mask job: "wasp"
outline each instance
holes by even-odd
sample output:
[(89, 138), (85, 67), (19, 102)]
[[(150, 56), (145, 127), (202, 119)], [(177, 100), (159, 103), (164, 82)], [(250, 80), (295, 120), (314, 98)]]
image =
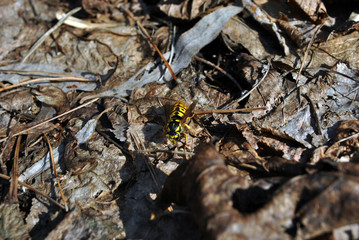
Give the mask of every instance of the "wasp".
[(187, 145), (187, 137), (186, 133), (182, 133), (184, 125), (188, 128), (190, 128), (185, 122), (189, 119), (193, 117), (193, 111), (197, 102), (197, 101), (193, 102), (187, 109), (187, 104), (184, 102), (180, 101), (176, 103), (175, 103), (170, 112), (168, 119), (167, 124), (165, 127), (166, 136), (173, 142), (174, 142), (178, 141), (181, 135), (185, 135), (185, 142)]

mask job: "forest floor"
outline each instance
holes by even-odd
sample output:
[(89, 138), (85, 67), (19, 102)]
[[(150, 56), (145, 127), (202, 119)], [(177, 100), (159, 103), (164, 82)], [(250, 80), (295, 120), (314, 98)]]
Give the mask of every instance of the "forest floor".
[(45, 0), (0, 1), (0, 147), (0, 223), (0, 238), (5, 239), (328, 239), (359, 239), (359, 125), (358, 116), (359, 64), (358, 1), (245, 0), (125, 1), (102, 0), (63, 1)]

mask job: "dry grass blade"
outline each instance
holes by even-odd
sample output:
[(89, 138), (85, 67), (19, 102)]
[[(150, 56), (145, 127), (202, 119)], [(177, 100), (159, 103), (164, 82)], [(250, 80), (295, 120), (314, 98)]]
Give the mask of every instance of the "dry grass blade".
[[(18, 181), (18, 184), (30, 190), (31, 190), (36, 193), (47, 199), (51, 202), (58, 206), (62, 209), (66, 209), (62, 205), (50, 197), (33, 187), (21, 181)], [(7, 176), (8, 175), (2, 174), (0, 172), (0, 178), (11, 181), (11, 177)]]
[(12, 176), (10, 186), (9, 194), (9, 198), (11, 203), (14, 203), (18, 201), (17, 196), (18, 178), (18, 167), (19, 161), (20, 145), (22, 136), (19, 136), (17, 139), (14, 157), (14, 161), (12, 171)]
[(58, 21), (56, 25), (47, 31), (42, 37), (38, 39), (36, 43), (34, 44), (26, 55), (21, 62), (24, 63), (35, 50), (44, 42), (47, 37), (63, 24), (64, 21), (70, 16), (81, 10), (81, 7), (79, 7), (72, 10), (66, 14)]
[(154, 48), (164, 62), (167, 68), (170, 72), (174, 80), (177, 81), (177, 78), (172, 68), (168, 62), (158, 48), (154, 43), (153, 40), (141, 23), (137, 20), (136, 20), (134, 16), (131, 12), (126, 9), (122, 8), (122, 9), (131, 19), (135, 21), (138, 26), (149, 42), (152, 47), (154, 47)]
[(44, 134), (44, 138), (45, 138), (49, 148), (50, 156), (51, 161), (55, 177), (57, 181), (59, 190), (60, 191), (61, 197), (64, 203), (65, 207), (65, 211), (67, 212), (68, 210), (68, 206), (66, 202), (66, 199), (62, 190), (61, 184), (59, 179), (58, 176), (54, 159), (52, 148), (49, 140), (46, 134)]
[(198, 110), (194, 111), (194, 114), (197, 115), (209, 114), (216, 113), (221, 113), (223, 114), (228, 113), (245, 112), (259, 111), (263, 111), (267, 109), (268, 108), (263, 107), (260, 107), (256, 108), (250, 108), (232, 109), (222, 109), (204, 110)]
[[(13, 134), (12, 136), (16, 136), (24, 134), (27, 134), (27, 132), (33, 129), (43, 125), (54, 120), (64, 116), (73, 112), (84, 107), (93, 103), (99, 99), (97, 98), (95, 98), (90, 101), (79, 106), (54, 117), (44, 121), (29, 128)], [(1, 138), (0, 143), (5, 141), (10, 137), (6, 137), (2, 139)]]
[(337, 143), (339, 143), (347, 141), (347, 140), (359, 137), (359, 133), (356, 133), (352, 135), (342, 139), (336, 142)]
[[(113, 23), (94, 23), (87, 21), (81, 20), (81, 19), (70, 16), (68, 16), (63, 23), (73, 27), (83, 29), (87, 29), (92, 30), (90, 29), (108, 28), (112, 28), (120, 26), (119, 24)], [(59, 21), (64, 17), (67, 15), (61, 10), (60, 10), (56, 12), (56, 17)]]
[(6, 91), (9, 90), (22, 86), (34, 83), (42, 82), (46, 81), (55, 82), (74, 81), (81, 82), (93, 82), (90, 80), (85, 78), (77, 77), (60, 77), (58, 78), (40, 78), (23, 81), (23, 82), (5, 87), (1, 88), (0, 87), (0, 92)]

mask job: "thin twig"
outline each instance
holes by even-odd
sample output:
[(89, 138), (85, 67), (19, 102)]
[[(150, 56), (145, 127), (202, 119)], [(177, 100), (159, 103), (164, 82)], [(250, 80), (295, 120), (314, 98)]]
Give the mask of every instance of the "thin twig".
[(222, 68), (216, 65), (209, 61), (198, 56), (194, 56), (194, 59), (202, 62), (216, 69), (222, 73), (230, 79), (237, 87), (242, 93), (243, 90), (241, 86), (240, 86), (235, 78)]
[[(173, 56), (174, 58), (175, 48), (175, 40), (174, 42), (176, 31), (176, 26), (174, 26), (173, 29), (171, 39), (172, 37), (171, 41), (170, 54), (168, 62), (170, 66), (172, 64)], [(165, 75), (167, 70), (167, 67), (166, 70), (164, 74), (163, 74), (159, 80), (161, 82)]]
[(0, 69), (0, 72), (7, 73), (16, 73), (20, 75), (31, 76), (38, 76), (49, 77), (53, 76), (64, 77), (73, 77), (73, 75), (65, 73), (58, 73), (43, 71), (18, 70), (8, 69)]
[(16, 84), (5, 87), (0, 89), (0, 92), (13, 89), (18, 87), (34, 83), (46, 81), (55, 82), (75, 81), (78, 82), (92, 82), (94, 81), (85, 78), (77, 77), (61, 77), (57, 78), (41, 78), (33, 79)]
[(340, 143), (345, 141), (351, 139), (359, 137), (359, 133), (356, 133), (352, 135), (342, 139), (339, 140), (335, 143)]
[(63, 24), (64, 21), (70, 16), (81, 10), (81, 6), (70, 11), (66, 14), (50, 29), (41, 37), (39, 38), (22, 60), (21, 63), (24, 63), (35, 50), (45, 41), (47, 37)]
[(45, 139), (48, 145), (50, 154), (50, 157), (53, 169), (55, 178), (56, 178), (58, 186), (62, 200), (64, 203), (66, 213), (68, 211), (68, 207), (66, 199), (62, 190), (61, 184), (59, 179), (58, 176), (54, 159), (53, 154), (53, 152), (52, 147), (48, 138), (46, 134), (44, 134)]
[(268, 109), (264, 107), (259, 107), (257, 108), (249, 108), (231, 109), (222, 109), (204, 110), (198, 110), (194, 111), (194, 114), (197, 115), (209, 114), (216, 113), (223, 113), (221, 114), (227, 113), (244, 112), (262, 111)]
[[(18, 184), (38, 194), (52, 202), (56, 205), (63, 209), (66, 209), (62, 205), (50, 197), (33, 187), (21, 181), (18, 181)], [(8, 175), (2, 174), (0, 172), (0, 178), (2, 178), (9, 181), (11, 180), (11, 177), (7, 176)]]
[(131, 19), (135, 21), (138, 26), (146, 37), (150, 44), (157, 52), (161, 58), (164, 62), (167, 68), (170, 72), (174, 80), (177, 81), (177, 78), (172, 68), (168, 62), (158, 48), (154, 43), (153, 40), (146, 30), (140, 22), (141, 21), (136, 20), (134, 16), (130, 11), (126, 9), (121, 7), (121, 8)]
[[(66, 115), (84, 107), (91, 104), (99, 99), (97, 98), (91, 100), (90, 101), (79, 106), (54, 117), (44, 121), (29, 128), (16, 133), (11, 136), (16, 136), (20, 135), (25, 134), (29, 131), (33, 129), (43, 125), (54, 120)], [(1, 138), (0, 143), (8, 139), (10, 137), (6, 137), (2, 139)]]
[(11, 203), (15, 203), (18, 202), (17, 196), (18, 178), (18, 174), (19, 158), (20, 148), (21, 138), (23, 137), (19, 136), (17, 139), (15, 150), (13, 167), (12, 170), (12, 180), (10, 184), (9, 197)]

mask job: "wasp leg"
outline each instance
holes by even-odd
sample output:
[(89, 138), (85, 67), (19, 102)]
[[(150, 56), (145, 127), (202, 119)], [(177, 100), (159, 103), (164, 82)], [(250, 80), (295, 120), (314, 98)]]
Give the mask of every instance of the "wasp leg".
[(187, 124), (185, 123), (184, 125), (188, 130), (190, 133), (190, 134), (195, 136), (196, 134), (194, 129)]
[(189, 121), (190, 119), (194, 117), (195, 114), (193, 112), (192, 115), (187, 117), (185, 122)]
[(181, 133), (184, 135), (185, 139), (185, 146), (189, 146), (187, 143), (187, 134), (185, 133)]

